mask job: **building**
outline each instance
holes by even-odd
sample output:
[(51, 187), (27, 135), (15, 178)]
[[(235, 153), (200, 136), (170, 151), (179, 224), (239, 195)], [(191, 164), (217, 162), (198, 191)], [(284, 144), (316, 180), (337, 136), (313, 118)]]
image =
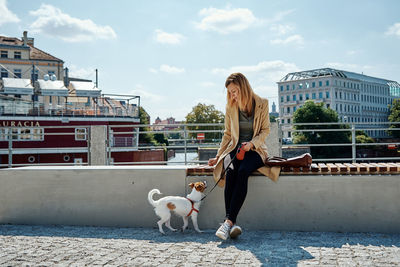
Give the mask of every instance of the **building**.
[[(392, 103), (393, 99), (400, 97), (400, 84), (395, 81), (378, 78), (352, 72), (328, 68), (319, 69), (289, 73), (278, 82), (280, 123), (282, 123), (283, 137), (291, 138), (291, 126), (293, 113), (304, 104), (305, 101), (311, 100), (317, 103), (324, 103), (327, 108), (334, 109), (338, 114), (340, 121), (351, 123), (379, 123), (388, 121), (389, 109), (388, 105)], [(383, 138), (388, 136), (384, 130), (372, 130), (367, 132), (371, 137), (378, 138)], [(385, 127), (383, 124), (376, 127)]]
[(279, 117), (279, 114), (276, 109), (276, 105), (274, 101), (272, 104), (272, 112), (269, 113), (269, 116)]
[(29, 38), (27, 35), (27, 31), (24, 31), (22, 39), (11, 37), (0, 36), (0, 58), (1, 78), (20, 78), (31, 79), (34, 74), (36, 79), (43, 79), (45, 74), (51, 75), (55, 75), (59, 80), (63, 80), (63, 66), (64, 62), (60, 59), (53, 56), (39, 49), (34, 46), (34, 38)]

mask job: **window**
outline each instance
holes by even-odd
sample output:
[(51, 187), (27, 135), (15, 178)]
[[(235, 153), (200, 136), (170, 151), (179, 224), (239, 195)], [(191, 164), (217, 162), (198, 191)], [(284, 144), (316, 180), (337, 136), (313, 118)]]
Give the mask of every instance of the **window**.
[(85, 128), (76, 128), (75, 131), (75, 140), (82, 141), (87, 140), (87, 129)]
[(292, 90), (295, 90), (295, 84), (292, 85)]
[(290, 107), (287, 107), (287, 113), (290, 113)]
[(14, 58), (17, 59), (21, 59), (21, 52), (19, 51), (14, 51)]
[(2, 58), (8, 58), (8, 51), (2, 50), (1, 49), (0, 56)]
[(302, 101), (303, 99), (303, 95), (301, 94), (299, 94), (299, 100)]
[(7, 141), (8, 139), (8, 129), (6, 128), (0, 128), (0, 141)]
[(296, 95), (291, 96), (293, 97), (293, 101), (296, 101)]
[(323, 86), (322, 85), (322, 81), (319, 81), (319, 87)]
[(312, 93), (312, 99), (316, 99), (316, 93)]
[(323, 97), (323, 93), (321, 92), (319, 92), (319, 99), (322, 99)]
[(287, 123), (290, 123), (290, 119), (291, 118), (287, 119)]
[[(44, 139), (43, 129), (41, 128), (12, 128), (11, 131), (12, 136), (12, 140), (29, 141), (34, 141), (32, 140), (39, 141), (43, 141)], [(8, 139), (9, 129), (3, 129), (5, 128), (1, 129), (0, 130), (0, 141), (7, 141)]]
[(295, 112), (297, 108), (295, 107), (293, 107), (293, 112)]
[(299, 89), (302, 89), (303, 88), (303, 84), (301, 82), (299, 85)]
[(310, 94), (306, 93), (306, 100), (309, 100), (309, 95)]
[(326, 81), (326, 86), (329, 86), (329, 80)]
[(283, 86), (281, 84), (280, 89), (280, 91), (283, 91)]
[(22, 76), (22, 70), (20, 69), (14, 69), (14, 76), (17, 78), (21, 78)]
[(316, 86), (315, 82), (312, 82), (312, 88), (315, 88), (315, 84)]
[(8, 73), (6, 69), (2, 68), (1, 69), (1, 75), (0, 73), (1, 78), (7, 78), (8, 77)]
[(284, 98), (285, 97), (281, 96), (281, 102), (284, 102)]
[(289, 91), (289, 85), (286, 85), (286, 90)]
[(326, 98), (330, 98), (330, 94), (328, 90), (326, 93)]

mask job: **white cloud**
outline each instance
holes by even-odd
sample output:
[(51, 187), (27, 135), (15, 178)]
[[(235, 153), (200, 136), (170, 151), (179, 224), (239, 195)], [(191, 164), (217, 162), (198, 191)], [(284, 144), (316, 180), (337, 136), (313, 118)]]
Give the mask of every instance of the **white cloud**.
[(153, 68), (149, 68), (149, 70), (152, 74), (153, 73), (157, 74), (158, 72), (158, 70)]
[(389, 27), (385, 34), (388, 35), (392, 35), (396, 36), (400, 38), (400, 23), (397, 23), (393, 24), (393, 25)]
[(293, 31), (294, 29), (294, 27), (290, 25), (276, 24), (274, 24), (270, 26), (270, 30), (273, 32), (275, 32), (279, 35), (284, 35), (288, 33)]
[(150, 106), (156, 104), (163, 103), (165, 98), (165, 97), (158, 94), (154, 94), (149, 92), (149, 90), (146, 90), (142, 85), (138, 84), (134, 87), (137, 88), (131, 91), (130, 90), (130, 94), (140, 96), (141, 100), (142, 103), (146, 103), (145, 107), (146, 106)]
[(92, 41), (98, 39), (115, 39), (117, 36), (113, 29), (109, 26), (104, 26), (96, 25), (91, 19), (81, 19), (75, 18), (63, 12), (58, 8), (51, 5), (44, 4), (37, 10), (29, 12), (33, 16), (38, 17), (30, 26), (30, 30), (36, 33), (40, 33), (54, 37), (56, 37), (68, 42), (81, 42)]
[(164, 64), (160, 66), (160, 71), (171, 74), (178, 74), (186, 72), (184, 68), (180, 68)]
[(196, 27), (201, 30), (208, 31), (214, 31), (223, 34), (228, 34), (234, 32), (239, 32), (245, 30), (260, 21), (254, 16), (251, 10), (244, 8), (230, 9), (232, 8), (223, 9), (219, 9), (210, 7), (200, 10), (199, 15), (204, 18), (198, 23), (196, 23)]
[(0, 0), (0, 27), (2, 24), (9, 23), (16, 23), (20, 22), (20, 19), (12, 12), (8, 9), (6, 0)]
[(96, 68), (89, 67), (85, 68), (79, 67), (73, 64), (68, 67), (69, 71), (69, 77), (79, 78), (86, 79), (90, 79), (94, 81), (95, 77), (95, 70)]
[(232, 73), (237, 72), (241, 72), (246, 74), (257, 73), (263, 73), (267, 74), (276, 73), (283, 73), (287, 74), (289, 72), (297, 71), (298, 67), (292, 63), (287, 63), (280, 60), (274, 61), (262, 61), (256, 65), (240, 66), (235, 66), (227, 69), (225, 68), (214, 68), (212, 71), (213, 74), (221, 74), (226, 76)]
[(289, 15), (294, 12), (294, 9), (289, 9), (291, 10), (286, 10), (279, 12), (272, 17), (271, 19), (270, 19), (265, 20), (269, 23), (274, 23), (282, 20), (288, 15)]
[(302, 36), (298, 34), (294, 34), (296, 35), (292, 35), (284, 39), (279, 39), (271, 40), (270, 43), (274, 45), (281, 45), (296, 44), (301, 46), (304, 44), (304, 40)]
[(168, 33), (163, 31), (159, 29), (158, 28), (155, 32), (155, 40), (160, 43), (169, 44), (179, 44), (183, 41), (185, 37), (182, 35), (178, 33)]

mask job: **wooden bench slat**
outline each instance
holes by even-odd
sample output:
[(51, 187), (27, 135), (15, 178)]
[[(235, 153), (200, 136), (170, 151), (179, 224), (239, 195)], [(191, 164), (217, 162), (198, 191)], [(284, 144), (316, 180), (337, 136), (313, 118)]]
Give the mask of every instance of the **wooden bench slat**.
[(357, 172), (357, 166), (354, 165), (350, 163), (345, 163), (343, 164), (347, 167), (348, 171), (352, 173)]
[(377, 168), (377, 171), (381, 173), (387, 172), (387, 167), (385, 165), (378, 163), (371, 163), (369, 164)]
[(328, 168), (331, 172), (331, 173), (335, 173), (339, 171), (339, 169), (335, 164), (331, 163), (328, 163), (326, 164)]
[(368, 168), (366, 166), (362, 165), (359, 163), (353, 163), (353, 165), (357, 167), (358, 172), (363, 173), (367, 172), (368, 170)]
[(335, 163), (335, 164), (339, 169), (340, 173), (346, 174), (348, 171), (347, 166), (343, 165), (345, 164), (339, 163)]
[(390, 172), (397, 172), (398, 170), (398, 168), (395, 164), (391, 163), (384, 163), (384, 165), (386, 165), (389, 169)]
[(361, 165), (366, 167), (369, 172), (377, 172), (377, 167), (374, 166), (368, 163), (361, 163)]
[(321, 172), (328, 172), (329, 170), (327, 166), (328, 165), (326, 165), (323, 163), (318, 163), (318, 166)]
[(317, 164), (313, 163), (312, 162), (310, 169), (311, 167), (311, 171), (314, 172), (319, 172), (320, 170), (320, 169)]

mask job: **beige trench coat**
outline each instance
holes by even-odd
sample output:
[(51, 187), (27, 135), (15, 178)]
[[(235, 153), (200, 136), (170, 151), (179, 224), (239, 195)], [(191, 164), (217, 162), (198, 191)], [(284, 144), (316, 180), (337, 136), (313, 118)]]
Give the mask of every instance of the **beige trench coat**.
[[(223, 137), (217, 155), (219, 158), (214, 170), (214, 179), (216, 183), (223, 173), (223, 163), (225, 156), (235, 149), (238, 143), (239, 137), (239, 120), (238, 109), (227, 106), (225, 117), (225, 128)], [(253, 137), (250, 141), (254, 146), (253, 150), (259, 154), (264, 162), (265, 162), (268, 156), (267, 147), (265, 143), (265, 140), (270, 131), (269, 113), (268, 100), (255, 95), (254, 94), (255, 102), (255, 110), (253, 126)], [(257, 170), (275, 182), (278, 180), (280, 172), (280, 167), (269, 167), (263, 166)], [(225, 182), (225, 176), (220, 181), (218, 185), (223, 188)]]

